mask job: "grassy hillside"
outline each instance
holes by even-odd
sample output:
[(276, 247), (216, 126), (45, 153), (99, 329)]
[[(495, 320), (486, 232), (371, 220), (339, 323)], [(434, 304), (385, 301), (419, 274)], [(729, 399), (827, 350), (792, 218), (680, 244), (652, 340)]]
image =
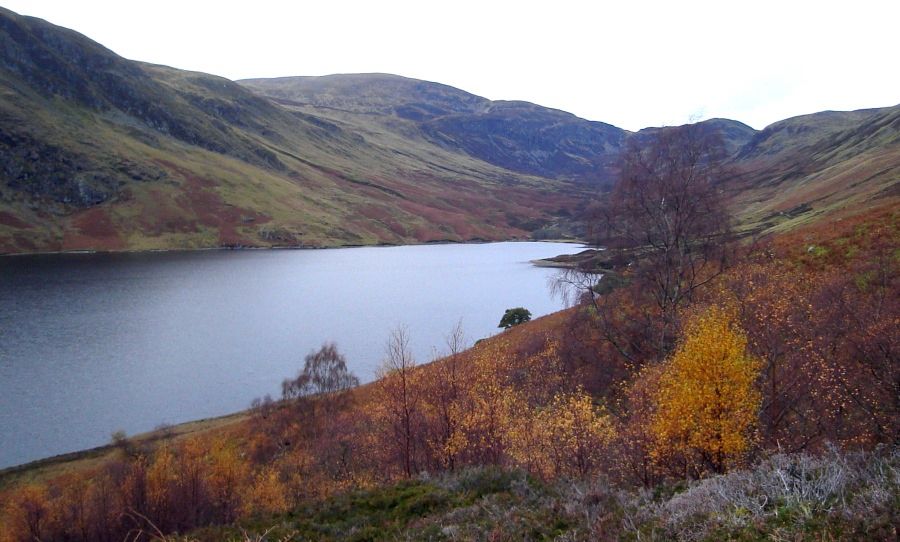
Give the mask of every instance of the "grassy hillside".
[(516, 172), (554, 178), (568, 178), (589, 182), (595, 186), (608, 184), (615, 175), (615, 160), (628, 132), (604, 123), (587, 121), (569, 113), (525, 102), (488, 100), (445, 85), (384, 74), (350, 74), (319, 77), (295, 77), (243, 80), (241, 84), (284, 105), (329, 111), (365, 125), (375, 120), (395, 129), (403, 127), (408, 135)]
[(744, 228), (767, 232), (785, 231), (826, 218), (846, 217), (865, 210), (890, 204), (898, 200), (900, 181), (900, 106), (889, 108), (848, 112), (825, 112), (781, 121), (756, 134), (738, 153), (733, 161), (739, 175), (727, 185), (734, 197), (733, 207)]
[(0, 186), (0, 253), (82, 249), (115, 250), (233, 246), (316, 246), (519, 238), (553, 219), (558, 210), (575, 207), (577, 191), (564, 182), (519, 174), (420, 140), (411, 140), (376, 124), (362, 125), (288, 109), (222, 78), (125, 60), (75, 32), (4, 10), (0, 14), (0, 40), (4, 51), (0, 71), (0, 156), (3, 162)]

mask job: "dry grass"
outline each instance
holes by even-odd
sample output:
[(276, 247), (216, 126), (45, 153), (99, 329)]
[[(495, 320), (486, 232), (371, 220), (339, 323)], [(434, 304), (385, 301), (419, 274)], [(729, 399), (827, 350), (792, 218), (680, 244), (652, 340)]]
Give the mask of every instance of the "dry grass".
[(898, 508), (900, 501), (900, 448), (869, 453), (842, 453), (834, 449), (821, 456), (802, 454), (776, 454), (762, 461), (752, 468), (693, 482), (686, 486), (628, 491), (616, 490), (602, 480), (572, 485), (566, 492), (568, 496), (565, 506), (567, 514), (581, 518), (592, 539), (673, 540), (691, 541), (732, 539), (751, 540), (804, 540), (810, 538), (832, 540), (854, 540), (863, 535), (871, 539), (889, 539), (897, 534)]

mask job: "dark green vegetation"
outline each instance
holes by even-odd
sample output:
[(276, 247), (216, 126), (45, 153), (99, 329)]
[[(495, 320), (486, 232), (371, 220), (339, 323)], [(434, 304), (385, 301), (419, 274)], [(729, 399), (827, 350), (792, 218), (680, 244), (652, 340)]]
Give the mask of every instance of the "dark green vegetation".
[[(218, 528), (199, 531), (192, 536), (203, 541), (241, 539), (242, 533), (260, 533), (268, 531), (271, 539), (298, 540), (343, 540), (359, 542), (373, 540), (478, 540), (512, 526), (519, 539), (552, 539), (568, 530), (570, 521), (543, 507), (555, 490), (520, 472), (513, 472), (492, 468), (481, 468), (464, 471), (458, 474), (433, 478), (423, 477), (376, 489), (356, 491), (323, 500), (281, 516), (260, 517), (240, 527)], [(503, 523), (497, 522), (497, 513), (505, 516)]]
[[(620, 152), (631, 137), (640, 142), (658, 129), (634, 133), (526, 102), (491, 101), (445, 85), (380, 74), (300, 77), (232, 82), (219, 77), (126, 60), (76, 32), (2, 10), (0, 23), (0, 253), (88, 249), (109, 250), (251, 246), (313, 246), (554, 237), (584, 233), (574, 220), (589, 195), (605, 189), (616, 176)], [(726, 187), (746, 230), (781, 230), (838, 212), (856, 211), (897, 195), (900, 113), (897, 107), (844, 113), (828, 112), (785, 120), (760, 131), (726, 118), (703, 121), (704, 128), (721, 134), (736, 175)]]
[(531, 320), (531, 312), (522, 307), (513, 308), (507, 309), (502, 317), (498, 326), (506, 329), (527, 322)]

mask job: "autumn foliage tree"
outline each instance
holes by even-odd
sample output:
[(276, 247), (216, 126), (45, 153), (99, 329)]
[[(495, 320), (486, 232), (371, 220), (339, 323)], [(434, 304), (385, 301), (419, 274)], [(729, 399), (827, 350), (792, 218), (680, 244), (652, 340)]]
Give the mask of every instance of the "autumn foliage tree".
[(661, 364), (651, 364), (643, 366), (624, 387), (616, 405), (617, 415), (614, 420), (616, 423), (612, 454), (607, 466), (613, 478), (627, 484), (637, 484), (647, 487), (655, 486), (663, 477), (664, 471), (653, 456), (657, 443), (653, 425), (658, 397), (660, 378), (664, 368)]
[(512, 385), (508, 342), (498, 341), (477, 348), (468, 364), (467, 386), (454, 408), (454, 417), (458, 420), (457, 429), (447, 444), (447, 451), (470, 463), (500, 465), (505, 460), (510, 442), (509, 428), (525, 411), (527, 404), (520, 388)]
[(753, 442), (753, 432), (762, 397), (756, 386), (761, 363), (747, 353), (747, 340), (730, 311), (713, 306), (691, 320), (686, 327), (685, 336), (673, 355), (664, 365), (660, 379), (655, 415), (651, 425), (657, 443), (652, 453), (658, 460), (695, 477), (707, 472), (721, 473), (742, 460)]
[(428, 450), (428, 468), (454, 470), (458, 462), (457, 451), (450, 444), (460, 430), (460, 403), (463, 391), (467, 388), (469, 372), (462, 354), (466, 344), (461, 320), (446, 337), (446, 355), (441, 359), (435, 359), (429, 371), (423, 374), (421, 379), (422, 391), (427, 400), (423, 403), (423, 411), (426, 421), (425, 427), (426, 433), (425, 437)]
[(748, 348), (761, 362), (760, 389), (762, 396), (759, 430), (763, 445), (780, 447), (784, 451), (794, 452), (802, 450), (823, 436), (826, 414), (816, 396), (817, 391), (827, 387), (823, 381), (826, 374), (816, 353), (817, 332), (815, 322), (817, 310), (809, 303), (818, 281), (808, 274), (764, 261), (747, 262), (733, 271), (724, 282), (722, 290), (714, 292), (715, 298), (730, 300), (736, 308), (736, 316), (748, 339)]
[[(662, 129), (647, 136), (632, 139), (622, 155), (620, 175), (611, 192), (591, 211), (592, 243), (626, 254), (633, 263), (627, 277), (633, 284), (631, 295), (638, 296), (640, 310), (632, 314), (616, 314), (616, 307), (594, 305), (598, 313), (597, 322), (622, 356), (632, 359), (654, 357), (659, 360), (669, 353), (674, 343), (681, 312), (694, 298), (696, 292), (724, 271), (729, 260), (730, 221), (718, 183), (729, 174), (722, 165), (724, 153), (721, 138), (704, 126), (696, 124)], [(566, 272), (561, 280), (576, 285), (596, 303), (596, 276), (591, 279), (589, 269)]]
[(603, 409), (594, 404), (592, 397), (580, 390), (557, 393), (548, 404), (534, 406), (520, 414), (518, 423), (513, 423), (509, 429), (510, 454), (514, 462), (545, 478), (562, 476), (573, 477), (583, 477), (599, 469), (605, 459), (615, 433), (611, 416)]

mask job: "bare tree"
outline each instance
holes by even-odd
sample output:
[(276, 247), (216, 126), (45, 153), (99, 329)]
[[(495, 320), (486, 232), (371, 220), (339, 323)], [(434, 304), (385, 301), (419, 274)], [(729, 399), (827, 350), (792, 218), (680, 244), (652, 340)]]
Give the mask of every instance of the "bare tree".
[[(629, 274), (636, 291), (649, 297), (659, 324), (653, 344), (658, 355), (665, 355), (671, 348), (681, 309), (693, 299), (696, 291), (724, 271), (729, 260), (727, 248), (732, 237), (729, 218), (717, 182), (729, 174), (722, 166), (724, 153), (720, 137), (701, 124), (662, 129), (646, 137), (632, 138), (622, 156), (620, 176), (612, 190), (600, 204), (592, 207), (592, 243), (630, 256)], [(578, 270), (562, 274), (560, 282), (576, 288), (588, 295), (601, 319), (609, 317), (600, 313), (610, 308), (598, 305), (595, 289), (598, 277), (589, 270)], [(617, 343), (622, 353), (627, 353), (627, 338), (619, 337)], [(617, 334), (611, 330), (610, 338)]]
[(296, 379), (286, 379), (282, 384), (282, 395), (284, 399), (317, 395), (328, 395), (344, 391), (359, 385), (359, 380), (347, 367), (346, 358), (338, 351), (335, 343), (329, 342), (323, 344), (319, 350), (308, 354), (305, 358), (304, 367)]
[(439, 355), (435, 353), (434, 358), (435, 362), (432, 368), (432, 388), (430, 392), (436, 412), (436, 419), (431, 430), (435, 433), (429, 438), (439, 451), (440, 466), (455, 470), (457, 461), (457, 454), (448, 448), (447, 444), (458, 430), (459, 421), (454, 411), (462, 395), (463, 383), (463, 363), (461, 353), (466, 349), (466, 341), (461, 319), (445, 338), (447, 350), (444, 354)]
[[(347, 391), (359, 385), (359, 380), (347, 367), (346, 358), (339, 352), (335, 343), (327, 342), (317, 351), (310, 352), (305, 358), (303, 368), (295, 379), (285, 379), (282, 384), (282, 398), (286, 401), (292, 401), (290, 410), (302, 420), (302, 432), (308, 440), (318, 442), (337, 433), (336, 428), (339, 424), (340, 413), (345, 410), (352, 397)], [(281, 438), (285, 447), (289, 445), (289, 440)], [(288, 422), (289, 417), (280, 417), (282, 422)], [(319, 458), (324, 461), (327, 454), (320, 454)]]
[(379, 384), (384, 408), (387, 414), (387, 429), (392, 443), (403, 467), (404, 474), (408, 477), (417, 471), (416, 456), (416, 446), (419, 440), (419, 388), (414, 380), (415, 359), (409, 347), (409, 335), (406, 327), (399, 327), (391, 333), (386, 346), (386, 356), (381, 367)]

